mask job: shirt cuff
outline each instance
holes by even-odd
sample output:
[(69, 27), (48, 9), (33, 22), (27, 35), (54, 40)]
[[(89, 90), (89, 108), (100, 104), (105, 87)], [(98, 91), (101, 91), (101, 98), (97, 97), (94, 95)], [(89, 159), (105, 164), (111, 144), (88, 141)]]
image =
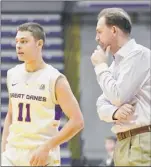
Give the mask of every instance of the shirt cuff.
[(104, 120), (106, 122), (115, 122), (117, 121), (113, 119), (113, 115), (118, 108), (119, 107), (113, 106), (104, 105), (104, 107), (100, 109), (97, 110), (98, 113), (101, 120)]
[(108, 65), (106, 63), (102, 63), (98, 65), (94, 68), (96, 75), (97, 75), (107, 70), (108, 70)]
[(118, 109), (118, 107), (114, 106), (110, 109), (109, 110), (109, 117), (108, 117), (110, 122), (116, 122), (116, 119), (113, 119), (114, 112), (115, 113)]

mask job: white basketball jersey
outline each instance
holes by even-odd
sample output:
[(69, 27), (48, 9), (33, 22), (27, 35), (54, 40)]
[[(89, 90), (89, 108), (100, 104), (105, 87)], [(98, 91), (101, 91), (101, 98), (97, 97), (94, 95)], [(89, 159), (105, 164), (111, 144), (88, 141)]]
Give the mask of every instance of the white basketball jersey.
[(60, 121), (56, 119), (55, 110), (55, 104), (57, 104), (57, 101), (55, 97), (55, 84), (58, 77), (62, 75), (58, 70), (49, 65), (48, 65), (43, 69), (41, 69), (35, 72), (27, 72), (25, 69), (25, 64), (21, 64), (9, 70), (7, 74), (7, 80), (9, 95), (12, 105), (12, 110), (13, 114), (12, 123), (10, 127), (10, 133), (8, 139), (8, 143), (16, 147), (23, 148), (34, 148), (42, 144), (47, 140), (54, 136), (58, 132), (58, 128)]

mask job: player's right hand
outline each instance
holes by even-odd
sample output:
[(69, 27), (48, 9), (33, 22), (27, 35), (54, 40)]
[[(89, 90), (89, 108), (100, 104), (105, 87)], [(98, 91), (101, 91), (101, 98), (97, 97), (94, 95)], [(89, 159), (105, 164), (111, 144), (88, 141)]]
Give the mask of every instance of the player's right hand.
[(123, 105), (116, 111), (114, 115), (114, 119), (118, 119), (116, 120), (124, 122), (122, 121), (128, 121), (126, 120), (131, 119), (129, 118), (133, 115), (134, 111), (134, 106), (130, 104), (125, 104)]
[(45, 166), (46, 166), (49, 153), (49, 149), (48, 149), (47, 145), (43, 144), (45, 145), (40, 146), (34, 151), (30, 160), (30, 165), (33, 166), (42, 166), (40, 167)]

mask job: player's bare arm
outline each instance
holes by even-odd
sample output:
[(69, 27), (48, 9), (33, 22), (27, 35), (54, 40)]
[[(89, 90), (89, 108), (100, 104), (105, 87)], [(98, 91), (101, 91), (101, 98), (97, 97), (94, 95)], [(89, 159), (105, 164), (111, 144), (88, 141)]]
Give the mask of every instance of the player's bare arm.
[(56, 97), (59, 104), (65, 114), (69, 119), (69, 120), (65, 126), (52, 141), (52, 146), (55, 147), (60, 144), (64, 143), (64, 142), (69, 140), (79, 132), (84, 126), (84, 122), (82, 114), (78, 103), (75, 97), (72, 92), (68, 82), (65, 78), (61, 77), (58, 81), (56, 85)]
[(48, 156), (49, 151), (61, 144), (69, 140), (79, 132), (83, 129), (84, 125), (83, 117), (78, 103), (72, 92), (68, 82), (64, 77), (60, 77), (56, 83), (56, 97), (59, 104), (62, 109), (62, 110), (68, 118), (69, 119), (65, 126), (63, 127), (61, 131), (59, 131), (57, 135), (56, 135), (51, 139), (47, 141), (44, 145), (37, 149), (37, 151), (36, 151), (31, 159), (30, 163), (32, 166), (41, 165), (46, 165), (46, 160)]
[(5, 150), (5, 149), (7, 142), (7, 138), (9, 134), (9, 127), (12, 123), (12, 105), (10, 100), (9, 99), (8, 111), (5, 119), (3, 132), (2, 139), (2, 145), (1, 149), (2, 147), (2, 152), (6, 151)]

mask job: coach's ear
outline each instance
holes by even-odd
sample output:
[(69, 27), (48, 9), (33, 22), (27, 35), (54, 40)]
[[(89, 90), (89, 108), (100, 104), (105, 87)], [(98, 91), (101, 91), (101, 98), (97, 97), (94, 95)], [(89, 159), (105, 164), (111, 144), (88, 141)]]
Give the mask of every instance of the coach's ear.
[(43, 40), (41, 39), (37, 41), (37, 43), (38, 47), (42, 48), (44, 44)]

